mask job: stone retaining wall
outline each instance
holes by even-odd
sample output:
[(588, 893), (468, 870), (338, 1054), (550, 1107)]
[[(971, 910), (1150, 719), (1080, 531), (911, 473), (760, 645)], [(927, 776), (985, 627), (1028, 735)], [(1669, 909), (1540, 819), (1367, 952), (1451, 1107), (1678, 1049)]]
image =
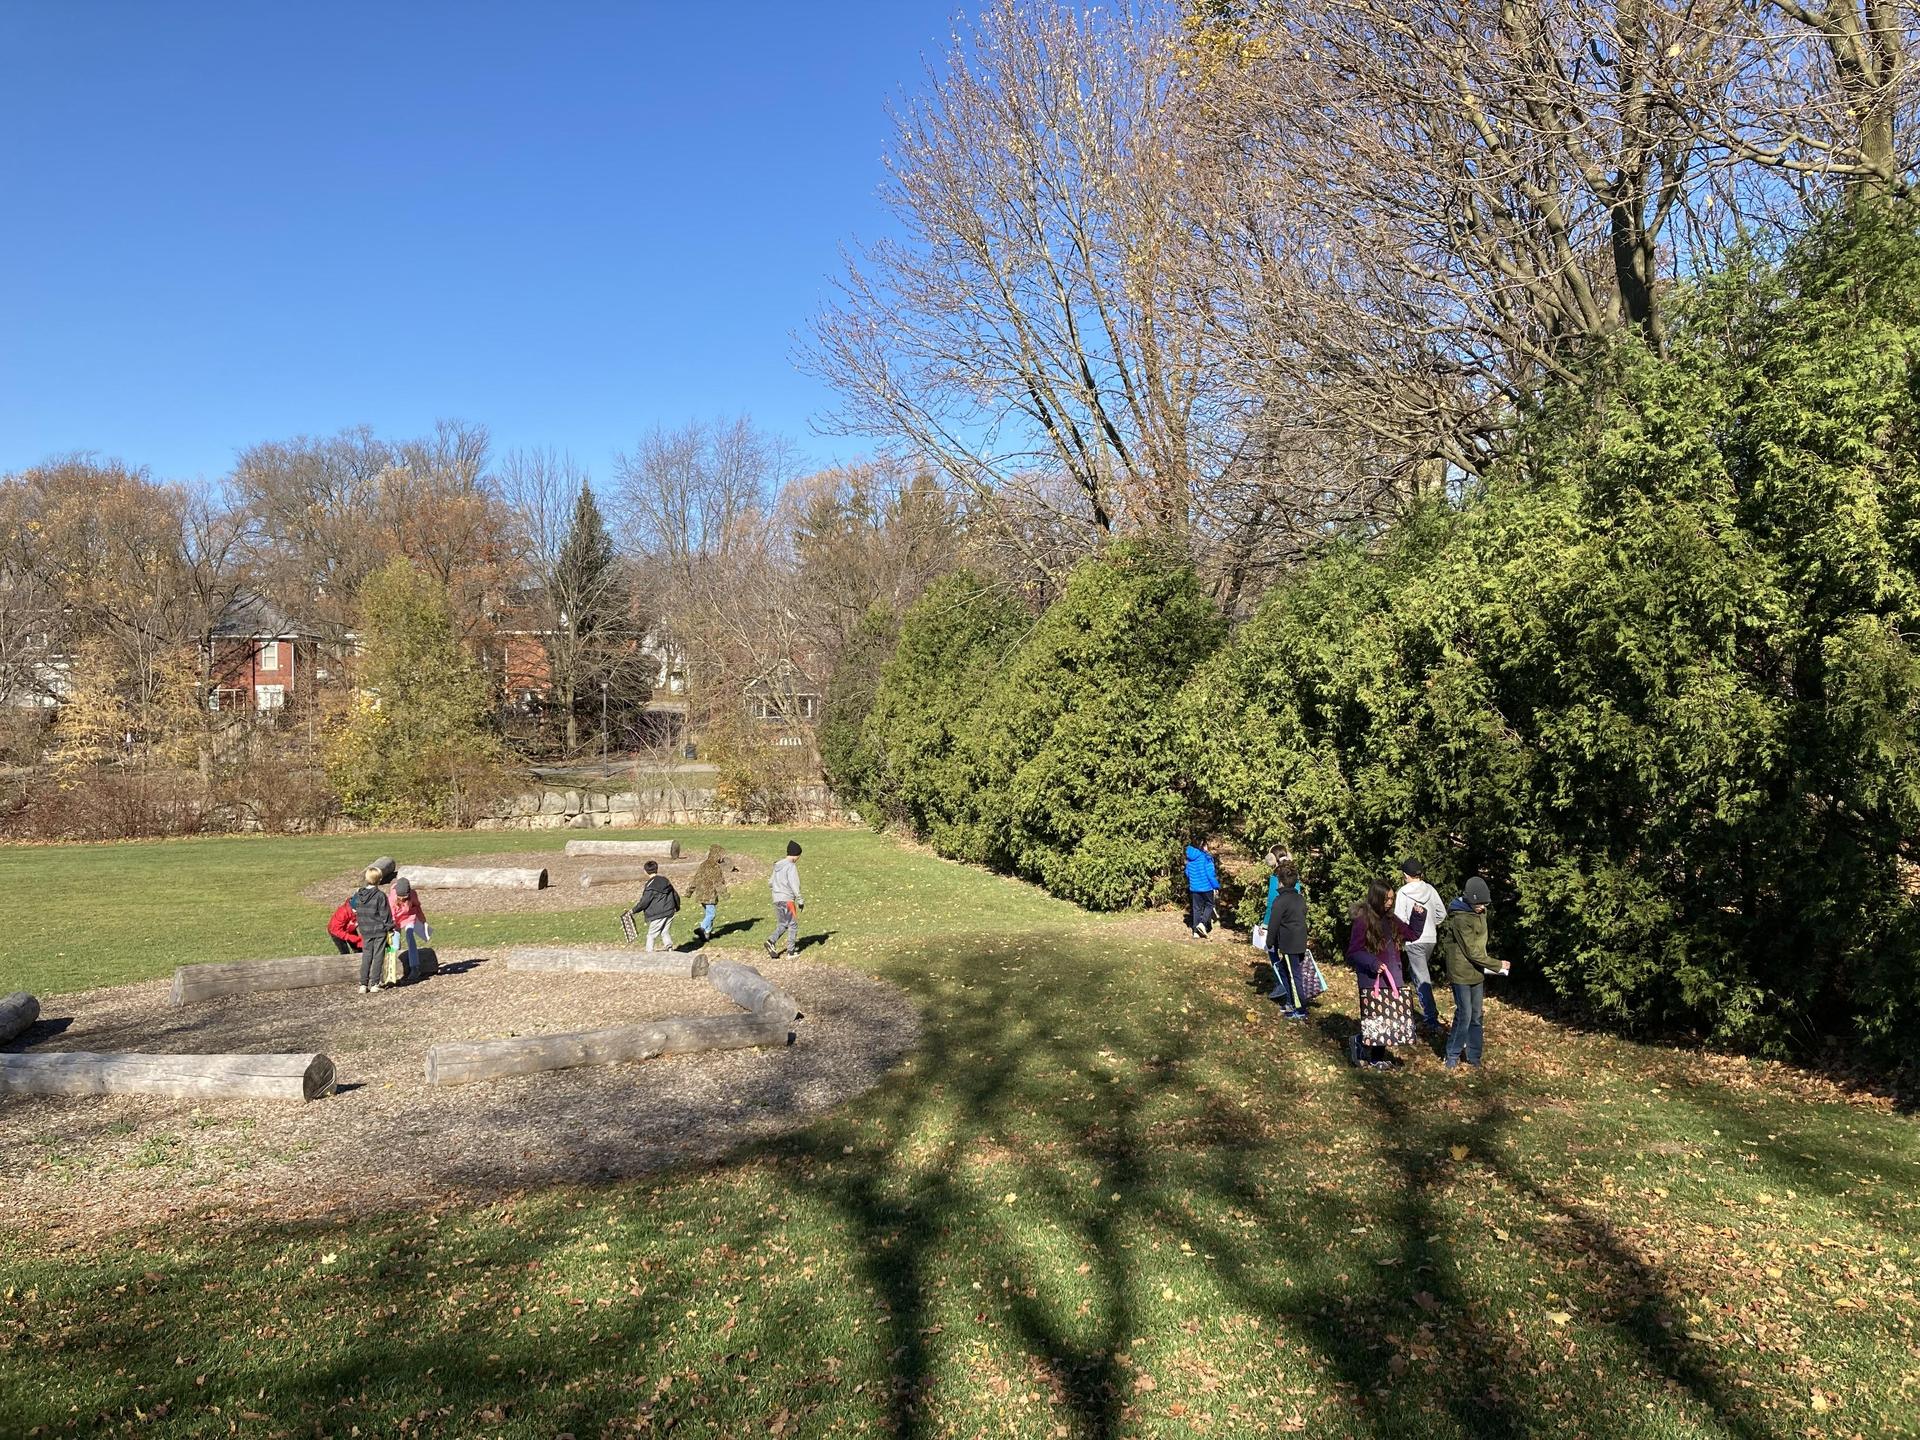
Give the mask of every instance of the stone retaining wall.
[[(683, 825), (753, 824), (766, 819), (722, 807), (711, 787), (662, 788), (607, 793), (602, 791), (544, 789), (523, 794), (495, 808), (494, 813), (473, 823), (476, 830), (623, 829)], [(857, 823), (858, 816), (841, 806), (823, 783), (796, 787), (797, 811), (787, 819), (795, 823), (818, 824)]]

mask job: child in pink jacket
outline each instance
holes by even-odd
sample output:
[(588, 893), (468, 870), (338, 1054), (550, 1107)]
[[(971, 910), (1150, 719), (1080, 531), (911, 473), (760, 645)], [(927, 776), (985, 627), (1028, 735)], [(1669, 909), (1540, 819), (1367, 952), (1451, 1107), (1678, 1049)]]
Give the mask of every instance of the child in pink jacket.
[(394, 881), (391, 900), (394, 930), (402, 938), (407, 954), (407, 977), (410, 981), (419, 978), (418, 945), (429, 940), (430, 936), (423, 905), (416, 889), (404, 875)]

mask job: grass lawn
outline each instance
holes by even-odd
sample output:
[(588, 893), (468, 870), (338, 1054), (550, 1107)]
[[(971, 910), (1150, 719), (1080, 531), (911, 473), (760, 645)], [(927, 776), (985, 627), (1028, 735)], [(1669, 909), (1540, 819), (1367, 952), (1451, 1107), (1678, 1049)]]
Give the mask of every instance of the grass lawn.
[[(1354, 1073), (1339, 1060), (1354, 1004), (1340, 975), (1312, 1025), (1288, 1026), (1248, 988), (1243, 946), (1178, 943), (1172, 924), (1086, 916), (1027, 887), (946, 864), (862, 833), (807, 835), (808, 933), (832, 937), (816, 957), (876, 972), (910, 991), (927, 1021), (923, 1050), (887, 1082), (826, 1121), (707, 1169), (411, 1215), (343, 1215), (331, 1225), (190, 1222), (82, 1243), (0, 1227), (0, 1435), (975, 1435), (1840, 1436), (1920, 1433), (1920, 1148), (1915, 1123), (1779, 1069), (1696, 1057), (1570, 1032), (1493, 1000), (1486, 1074), (1449, 1079), (1429, 1056), (1398, 1077)], [(176, 962), (310, 951), (325, 912), (289, 895), (379, 849), (416, 860), (525, 847), (495, 834), (0, 849), (10, 919), (0, 986), (56, 991), (165, 974)], [(605, 933), (599, 910), (460, 924), (474, 942)], [(717, 839), (771, 859), (784, 835), (743, 831)]]

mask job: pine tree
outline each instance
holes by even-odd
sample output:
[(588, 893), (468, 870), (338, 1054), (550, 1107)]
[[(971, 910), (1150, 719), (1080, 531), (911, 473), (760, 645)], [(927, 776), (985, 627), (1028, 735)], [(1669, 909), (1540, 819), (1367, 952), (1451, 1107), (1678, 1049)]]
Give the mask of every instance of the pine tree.
[(547, 580), (549, 600), (555, 611), (556, 629), (549, 639), (548, 651), (556, 701), (565, 718), (566, 748), (571, 754), (579, 748), (579, 710), (584, 699), (599, 683), (610, 682), (631, 649), (630, 597), (604, 520), (589, 484), (581, 484), (570, 527)]

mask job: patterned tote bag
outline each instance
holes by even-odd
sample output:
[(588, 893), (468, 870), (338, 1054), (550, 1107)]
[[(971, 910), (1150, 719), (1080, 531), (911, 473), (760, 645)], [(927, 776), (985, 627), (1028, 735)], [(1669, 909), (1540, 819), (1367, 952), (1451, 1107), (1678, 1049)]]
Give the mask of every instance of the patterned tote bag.
[(1390, 973), (1383, 969), (1371, 987), (1360, 991), (1361, 1042), (1371, 1046), (1396, 1046), (1412, 1044), (1415, 1038), (1414, 1016), (1406, 995), (1392, 979)]

